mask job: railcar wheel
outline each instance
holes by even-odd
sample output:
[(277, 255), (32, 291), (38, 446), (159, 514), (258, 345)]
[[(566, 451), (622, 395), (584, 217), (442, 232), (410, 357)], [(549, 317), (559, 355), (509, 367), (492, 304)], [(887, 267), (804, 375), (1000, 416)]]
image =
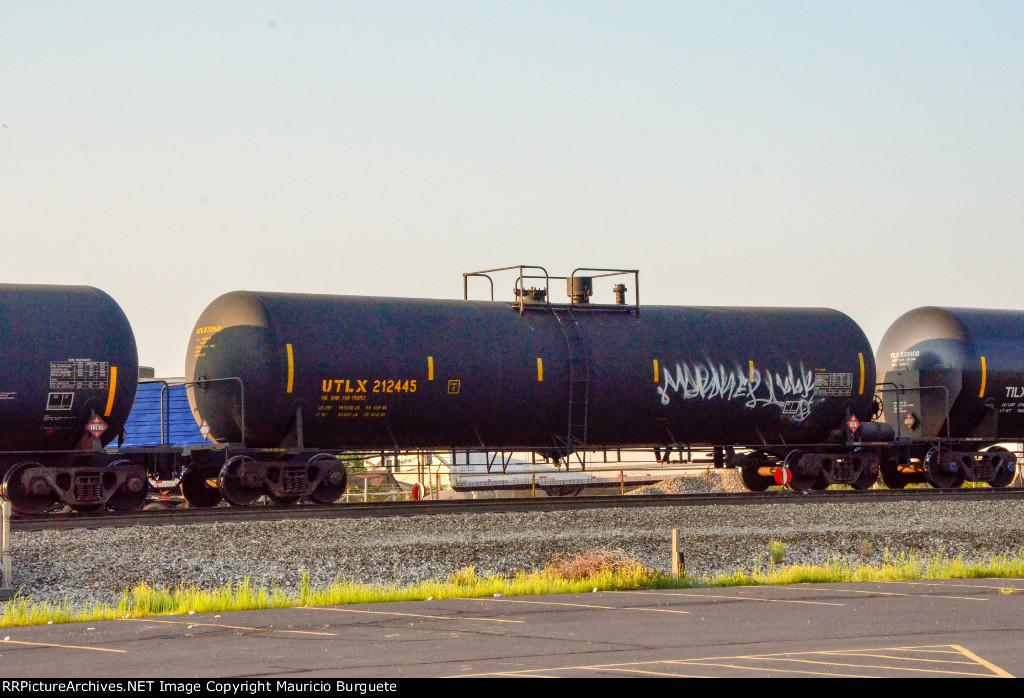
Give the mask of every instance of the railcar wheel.
[[(145, 506), (149, 489), (149, 482), (143, 471), (128, 476), (125, 481), (111, 496), (106, 503), (107, 507), (114, 511), (139, 511)], [(132, 463), (128, 461), (118, 461), (108, 466), (108, 470), (116, 473), (117, 469), (123, 469), (132, 468)]]
[(182, 494), (189, 506), (195, 508), (211, 508), (217, 506), (223, 497), (219, 489), (210, 485), (205, 477), (197, 471), (185, 472), (180, 481)]
[(345, 493), (347, 486), (347, 472), (344, 466), (332, 456), (321, 454), (310, 460), (310, 464), (316, 464), (320, 461), (333, 461), (329, 463), (325, 463), (320, 466), (327, 468), (327, 472), (320, 482), (308, 496), (311, 501), (318, 504), (331, 504), (335, 502)]
[(795, 491), (800, 492), (811, 490), (822, 490), (828, 487), (828, 483), (822, 475), (818, 474), (808, 474), (799, 466), (799, 462), (805, 453), (799, 450), (793, 450), (785, 458), (784, 463), (785, 467), (790, 471), (792, 478), (788, 484), (789, 488)]
[(555, 485), (542, 488), (548, 497), (570, 497), (578, 495), (583, 491), (583, 486), (565, 485)]
[(39, 466), (35, 463), (25, 462), (16, 465), (7, 472), (3, 480), (2, 487), (3, 497), (10, 502), (13, 512), (24, 515), (37, 515), (45, 512), (58, 501), (55, 494), (42, 478), (35, 478), (26, 486), (22, 480), (22, 475), (30, 468)]
[(926, 477), (928, 481), (934, 488), (941, 489), (956, 489), (961, 487), (965, 480), (963, 473), (926, 473)]
[(70, 505), (73, 511), (81, 513), (91, 513), (102, 510), (106, 504), (102, 503), (94, 503), (92, 504), (82, 504)]
[(740, 474), (743, 485), (749, 490), (755, 492), (764, 492), (771, 486), (776, 484), (773, 478), (758, 474), (759, 464), (753, 464), (751, 465), (745, 465), (740, 467)]
[(339, 484), (335, 485), (328, 483), (322, 483), (315, 488), (309, 495), (309, 499), (315, 503), (322, 504), (331, 504), (336, 502), (345, 493), (347, 485), (347, 478), (343, 472)]
[(870, 468), (865, 468), (860, 475), (852, 484), (853, 489), (862, 490), (870, 489), (879, 479), (879, 474), (871, 472)]
[(896, 490), (903, 489), (910, 483), (910, 477), (904, 473), (900, 472), (897, 464), (894, 462), (888, 465), (883, 465), (880, 471), (881, 479), (883, 483), (887, 488)]
[(287, 495), (279, 496), (271, 493), (267, 493), (267, 497), (277, 505), (288, 506), (296, 504), (301, 498), (301, 496), (295, 495)]
[(794, 491), (801, 492), (813, 490), (820, 491), (826, 489), (829, 484), (822, 476), (815, 476), (804, 474), (798, 475), (794, 472), (793, 477), (788, 486)]
[(1011, 484), (1016, 474), (1016, 459), (1008, 450), (1000, 446), (993, 446), (986, 450), (986, 453), (999, 453), (1004, 461), (1002, 466), (995, 476), (994, 476), (986, 482), (993, 488), (1005, 488)]
[(952, 461), (948, 464), (940, 463), (939, 452), (937, 448), (932, 448), (925, 456), (924, 463), (926, 480), (933, 487), (939, 489), (955, 489), (961, 487), (965, 479), (963, 472), (956, 461)]
[(265, 493), (256, 473), (251, 470), (248, 464), (254, 462), (252, 458), (245, 456), (237, 456), (228, 460), (221, 469), (218, 480), (218, 484), (222, 497), (231, 504), (237, 506), (247, 506), (255, 503)]

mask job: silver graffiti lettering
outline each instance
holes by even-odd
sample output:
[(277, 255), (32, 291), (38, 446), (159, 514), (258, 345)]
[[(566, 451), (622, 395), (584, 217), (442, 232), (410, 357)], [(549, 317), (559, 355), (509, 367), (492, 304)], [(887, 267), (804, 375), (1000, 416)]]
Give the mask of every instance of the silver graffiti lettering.
[(780, 408), (783, 415), (796, 422), (801, 422), (810, 416), (814, 394), (815, 382), (813, 371), (805, 370), (801, 362), (796, 370), (789, 362), (784, 372), (761, 371), (753, 366), (749, 372), (738, 367), (730, 369), (721, 364), (715, 365), (709, 361), (701, 364), (683, 365), (676, 363), (674, 372), (666, 369), (662, 374), (664, 383), (657, 389), (663, 406), (670, 404), (672, 392), (684, 400), (702, 399), (743, 400), (744, 407), (752, 409), (762, 406), (775, 406)]

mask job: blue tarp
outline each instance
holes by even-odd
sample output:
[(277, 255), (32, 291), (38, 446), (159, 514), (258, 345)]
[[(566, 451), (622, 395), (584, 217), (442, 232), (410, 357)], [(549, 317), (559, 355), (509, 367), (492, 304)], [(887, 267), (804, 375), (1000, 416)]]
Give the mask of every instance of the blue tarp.
[[(163, 391), (164, 408), (163, 413), (165, 440), (161, 442), (161, 390), (166, 384), (159, 382), (140, 382), (133, 407), (125, 426), (126, 437), (121, 447), (138, 446), (183, 445), (199, 445), (210, 442), (205, 440), (200, 433), (188, 403), (185, 386), (168, 386)], [(116, 446), (116, 441), (109, 445)]]

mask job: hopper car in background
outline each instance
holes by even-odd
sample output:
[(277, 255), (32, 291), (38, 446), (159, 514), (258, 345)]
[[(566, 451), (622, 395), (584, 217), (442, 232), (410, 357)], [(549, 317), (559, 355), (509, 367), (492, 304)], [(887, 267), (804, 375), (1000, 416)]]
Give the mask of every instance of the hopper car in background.
[[(1016, 474), (1016, 458), (998, 443), (1024, 441), (1024, 312), (924, 308), (908, 312), (889, 329), (876, 354), (854, 320), (826, 308), (753, 308), (640, 306), (637, 270), (578, 269), (567, 277), (550, 276), (542, 267), (523, 266), (464, 274), (465, 298), (460, 301), (239, 291), (222, 295), (202, 312), (188, 341), (184, 386), (161, 386), (161, 425), (165, 395), (184, 389), (202, 441), (174, 443), (170, 428), (146, 445), (124, 430), (135, 395), (138, 359), (130, 326), (117, 304), (100, 290), (81, 287), (0, 286), (0, 333), (9, 349), (0, 378), (0, 469), (4, 495), (20, 513), (37, 513), (61, 503), (80, 509), (138, 509), (145, 503), (150, 480), (177, 480), (191, 506), (246, 505), (265, 496), (278, 503), (338, 501), (347, 486), (346, 459), (356, 454), (464, 453), (499, 465), (488, 473), (507, 476), (507, 453), (527, 454), (564, 472), (588, 472), (614, 452), (649, 450), (658, 461), (706, 462), (715, 467), (736, 467), (751, 491), (782, 483), (796, 490), (823, 489), (836, 483), (867, 489), (881, 477), (890, 488), (924, 480), (936, 487), (957, 487), (967, 479), (1005, 488)], [(494, 277), (512, 279), (512, 300), (494, 301)], [(490, 289), (490, 300), (469, 300), (469, 285)], [(551, 302), (551, 292), (564, 282), (566, 302)]]

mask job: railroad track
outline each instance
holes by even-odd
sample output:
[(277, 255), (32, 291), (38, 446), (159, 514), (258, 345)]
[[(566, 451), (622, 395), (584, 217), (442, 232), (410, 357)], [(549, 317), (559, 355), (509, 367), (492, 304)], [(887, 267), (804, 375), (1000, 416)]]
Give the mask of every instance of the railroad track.
[(476, 514), (498, 512), (559, 511), (590, 509), (697, 506), (716, 505), (857, 503), (899, 501), (972, 501), (988, 499), (1003, 500), (1024, 500), (1024, 488), (971, 488), (951, 490), (921, 489), (902, 490), (830, 491), (797, 493), (786, 491), (664, 495), (602, 496), (559, 498), (469, 500), (361, 503), (322, 505), (219, 507), (208, 509), (173, 509), (132, 512), (80, 513), (17, 517), (11, 520), (11, 531), (18, 532), (146, 526), (182, 525), (230, 522), (406, 516), (446, 514)]

